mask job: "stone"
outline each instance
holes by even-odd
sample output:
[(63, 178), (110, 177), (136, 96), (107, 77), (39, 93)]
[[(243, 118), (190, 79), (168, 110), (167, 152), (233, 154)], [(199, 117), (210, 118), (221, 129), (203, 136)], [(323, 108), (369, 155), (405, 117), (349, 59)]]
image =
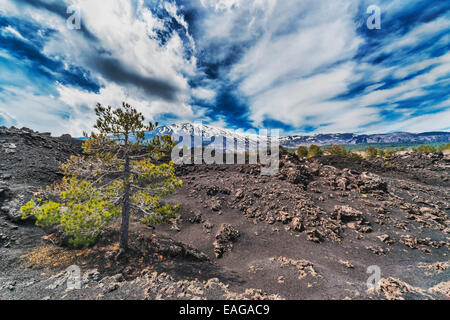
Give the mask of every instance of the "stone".
[(216, 258), (221, 258), (226, 251), (231, 250), (233, 241), (234, 243), (240, 235), (239, 231), (230, 224), (222, 224), (219, 229), (218, 233), (216, 235), (216, 241), (213, 243), (214, 247), (214, 251)]
[(346, 205), (336, 205), (334, 208), (334, 212), (335, 216), (338, 221), (346, 222), (350, 221), (359, 220), (359, 221), (363, 220), (363, 216), (362, 212), (351, 207)]
[(295, 231), (299, 231), (299, 232), (303, 231), (304, 228), (303, 227), (302, 221), (298, 217), (294, 217), (292, 220), (292, 227)]

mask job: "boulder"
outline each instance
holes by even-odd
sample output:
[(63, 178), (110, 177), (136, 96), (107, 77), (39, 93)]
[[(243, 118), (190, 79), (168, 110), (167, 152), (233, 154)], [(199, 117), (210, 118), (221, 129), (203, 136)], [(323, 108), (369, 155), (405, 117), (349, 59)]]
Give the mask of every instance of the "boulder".
[(302, 230), (303, 232), (303, 226), (302, 222), (299, 217), (294, 217), (292, 220), (292, 226), (293, 230), (301, 232)]
[(216, 258), (221, 258), (226, 251), (231, 250), (233, 241), (234, 243), (240, 235), (239, 231), (236, 228), (229, 224), (222, 224), (219, 229), (218, 233), (216, 235), (216, 241), (213, 243), (214, 247), (214, 251)]
[(363, 220), (363, 216), (362, 212), (351, 207), (346, 205), (336, 205), (334, 208), (334, 215), (338, 221), (346, 222), (355, 221), (361, 221)]
[(359, 178), (359, 188), (360, 192), (364, 193), (368, 193), (372, 191), (378, 191), (387, 192), (387, 183), (383, 181), (381, 177), (375, 174), (367, 172), (362, 172)]

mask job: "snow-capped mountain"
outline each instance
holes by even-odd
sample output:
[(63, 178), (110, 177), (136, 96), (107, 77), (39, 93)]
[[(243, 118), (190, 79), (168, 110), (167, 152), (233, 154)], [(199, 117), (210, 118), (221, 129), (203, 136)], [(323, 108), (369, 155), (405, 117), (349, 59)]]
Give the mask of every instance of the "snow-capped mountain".
[(280, 144), (287, 147), (297, 147), (301, 145), (306, 145), (315, 144), (319, 145), (344, 144), (358, 144), (381, 143), (423, 143), (446, 142), (450, 142), (450, 132), (432, 132), (418, 133), (396, 132), (397, 133), (361, 135), (349, 133), (337, 134), (320, 134), (308, 136), (288, 136), (280, 138)]
[[(388, 143), (421, 143), (450, 142), (450, 132), (432, 132), (418, 133), (396, 132), (397, 133), (379, 134), (364, 134), (360, 135), (351, 133), (319, 134), (313, 135), (297, 135), (280, 137), (280, 144), (286, 147), (294, 148), (303, 145), (318, 144), (316, 145), (347, 144)], [(229, 141), (236, 141), (239, 150), (247, 144), (246, 150), (256, 149), (257, 145), (263, 141), (267, 142), (267, 136), (220, 128), (199, 123), (177, 123), (175, 124), (158, 127), (152, 134), (171, 135), (175, 137), (176, 141), (179, 141), (179, 137), (184, 136), (203, 138), (203, 143), (207, 145), (212, 142), (214, 137), (224, 137)]]
[[(227, 129), (206, 125), (199, 123), (177, 123), (175, 124), (158, 127), (153, 134), (166, 135), (170, 135), (174, 137), (175, 141), (180, 141), (180, 137), (193, 137), (201, 139), (204, 145), (207, 146), (222, 137), (226, 139), (224, 146), (227, 149), (235, 149), (239, 151), (248, 150), (256, 150), (259, 143), (267, 143), (268, 137), (247, 132)], [(183, 141), (182, 144), (193, 145), (193, 141)], [(233, 140), (235, 146), (233, 147)]]

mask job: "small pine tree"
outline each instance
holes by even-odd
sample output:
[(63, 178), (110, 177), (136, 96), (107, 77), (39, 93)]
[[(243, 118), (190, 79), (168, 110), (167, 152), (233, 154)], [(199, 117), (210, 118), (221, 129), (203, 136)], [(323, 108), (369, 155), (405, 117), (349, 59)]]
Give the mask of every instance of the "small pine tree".
[(297, 155), (299, 159), (307, 157), (308, 153), (308, 148), (304, 146), (299, 146), (296, 152)]
[(326, 147), (324, 151), (328, 153), (329, 155), (343, 157), (347, 157), (348, 153), (348, 150), (342, 145), (332, 145), (330, 146)]
[(386, 157), (390, 157), (394, 155), (397, 151), (396, 149), (392, 148), (388, 149), (387, 148), (384, 152), (384, 156)]
[(378, 154), (377, 149), (373, 146), (369, 146), (367, 149), (367, 155), (369, 159), (371, 159), (376, 158)]
[(310, 157), (321, 156), (323, 153), (322, 149), (318, 146), (313, 144), (311, 145), (310, 146), (308, 152), (308, 157)]
[(97, 104), (95, 111), (98, 119), (91, 134), (84, 134), (87, 139), (83, 144), (84, 156), (72, 156), (62, 167), (65, 176), (62, 182), (49, 187), (40, 193), (45, 199), (37, 199), (38, 203), (32, 200), (22, 208), (23, 217), (36, 216), (38, 225), (48, 226), (57, 225), (61, 227), (74, 245), (86, 247), (92, 243), (104, 227), (114, 218), (121, 216), (120, 247), (122, 252), (128, 248), (128, 236), (130, 213), (143, 216), (142, 222), (153, 226), (158, 223), (166, 222), (173, 217), (179, 206), (161, 205), (160, 197), (171, 193), (183, 183), (175, 177), (175, 170), (172, 162), (156, 164), (166, 152), (170, 151), (174, 144), (170, 136), (156, 136), (150, 140), (146, 140), (146, 132), (154, 130), (158, 123), (144, 125), (144, 115), (124, 102), (121, 108), (114, 109)]

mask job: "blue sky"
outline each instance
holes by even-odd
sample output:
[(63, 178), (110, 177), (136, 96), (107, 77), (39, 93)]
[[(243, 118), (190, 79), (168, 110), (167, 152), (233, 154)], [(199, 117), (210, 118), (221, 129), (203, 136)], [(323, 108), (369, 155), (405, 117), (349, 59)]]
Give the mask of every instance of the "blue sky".
[[(198, 121), (230, 129), (269, 128), (283, 129), (284, 134), (304, 134), (337, 132), (378, 133), (398, 131), (450, 131), (450, 1), (379, 1), (291, 0), (187, 0), (183, 1), (131, 0), (24, 0), (18, 1), (2, 0), (0, 6), (0, 125), (27, 127), (56, 134), (69, 133), (76, 136), (91, 128), (95, 118), (94, 107), (97, 102), (118, 106), (124, 99), (143, 112), (146, 118), (164, 124), (183, 121)], [(366, 23), (370, 15), (366, 10), (372, 4), (381, 9), (381, 29), (368, 29)], [(67, 28), (67, 8), (74, 4), (80, 9), (81, 29)]]

